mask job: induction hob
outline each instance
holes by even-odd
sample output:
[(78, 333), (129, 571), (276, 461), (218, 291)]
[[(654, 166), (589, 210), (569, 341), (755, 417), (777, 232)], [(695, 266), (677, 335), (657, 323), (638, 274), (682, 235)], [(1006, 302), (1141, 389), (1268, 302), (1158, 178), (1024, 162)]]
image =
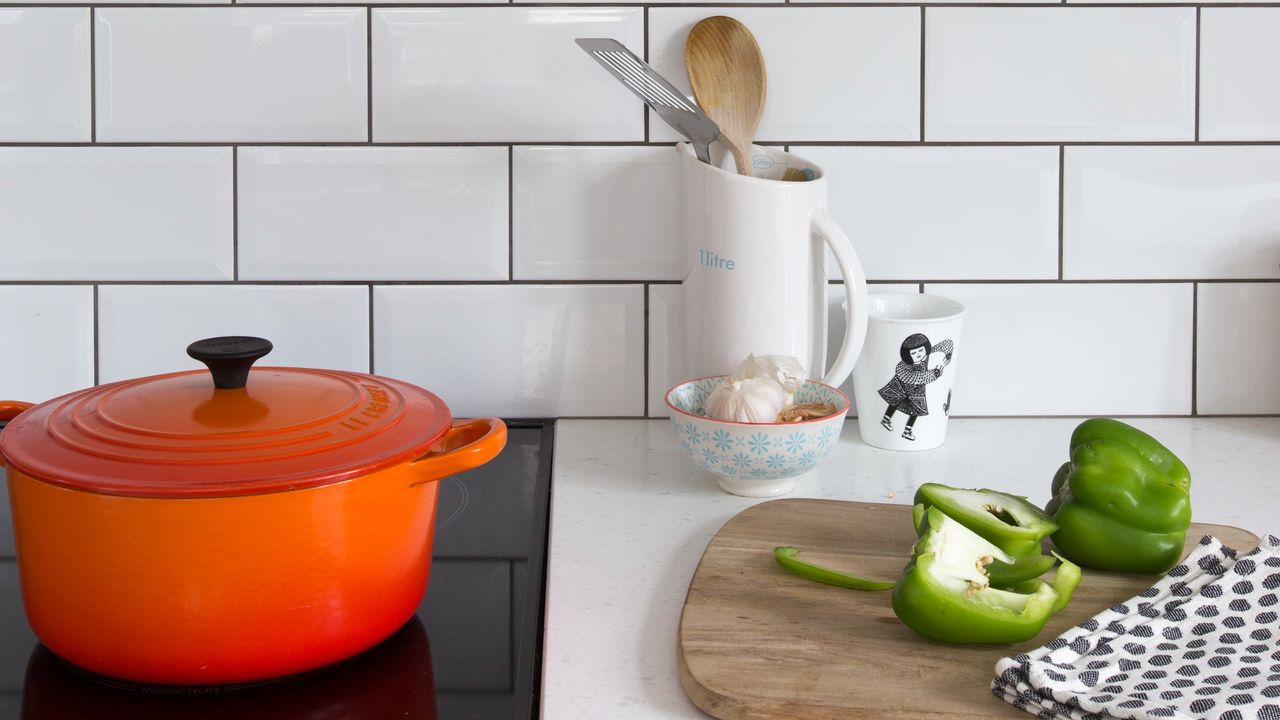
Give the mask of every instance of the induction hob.
[(537, 717), (546, 539), (553, 428), (552, 422), (508, 422), (508, 445), (498, 457), (484, 466), (441, 481), (430, 580), (426, 595), (415, 617), (387, 641), (355, 658), (310, 673), (249, 686), (227, 687), (140, 686), (92, 676), (61, 661), (35, 640), (22, 608), (6, 483), (0, 482), (0, 720), (203, 719), (334, 720), (388, 718), (412, 720), (524, 720)]

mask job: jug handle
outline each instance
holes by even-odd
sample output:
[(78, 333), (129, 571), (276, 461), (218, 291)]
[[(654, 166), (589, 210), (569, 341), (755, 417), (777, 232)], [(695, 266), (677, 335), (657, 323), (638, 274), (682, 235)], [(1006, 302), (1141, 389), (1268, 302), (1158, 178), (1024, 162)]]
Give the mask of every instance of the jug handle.
[[(848, 305), (843, 343), (837, 356), (822, 382), (837, 388), (847, 379), (862, 349), (867, 334), (867, 314), (868, 302), (866, 278), (853, 246), (846, 235), (824, 209), (817, 209), (811, 219), (814, 230), (832, 250), (844, 282)], [(819, 328), (818, 332), (825, 333), (825, 328)]]

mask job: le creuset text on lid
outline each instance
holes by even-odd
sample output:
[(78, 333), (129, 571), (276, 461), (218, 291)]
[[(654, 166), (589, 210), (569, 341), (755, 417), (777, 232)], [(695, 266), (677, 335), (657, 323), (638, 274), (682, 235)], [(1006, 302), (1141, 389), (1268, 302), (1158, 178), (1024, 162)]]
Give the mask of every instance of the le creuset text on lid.
[(441, 398), (417, 386), (374, 375), (345, 371), (284, 367), (250, 369), (251, 364), (272, 350), (270, 342), (257, 338), (234, 337), (199, 341), (187, 349), (191, 356), (206, 363), (210, 369), (156, 375), (89, 388), (54, 399), (23, 412), (0, 433), (0, 458), (25, 474), (51, 484), (99, 494), (145, 497), (195, 498), (252, 495), (316, 487), (376, 472), (422, 455), (447, 432), (453, 417)]

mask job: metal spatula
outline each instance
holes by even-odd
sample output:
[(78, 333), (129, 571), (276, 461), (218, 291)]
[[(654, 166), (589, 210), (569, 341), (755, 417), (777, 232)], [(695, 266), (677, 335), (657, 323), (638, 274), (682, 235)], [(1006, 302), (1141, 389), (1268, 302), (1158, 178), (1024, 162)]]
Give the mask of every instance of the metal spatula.
[(699, 160), (710, 164), (709, 144), (720, 135), (718, 126), (693, 102), (618, 41), (607, 38), (578, 38), (575, 42), (586, 51), (676, 130), (688, 138)]

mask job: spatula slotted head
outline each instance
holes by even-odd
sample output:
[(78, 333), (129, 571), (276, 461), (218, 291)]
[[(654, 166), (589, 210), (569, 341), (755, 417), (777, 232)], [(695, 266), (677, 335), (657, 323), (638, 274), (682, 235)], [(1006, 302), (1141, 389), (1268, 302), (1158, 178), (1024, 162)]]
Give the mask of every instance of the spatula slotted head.
[(721, 139), (733, 153), (740, 174), (750, 174), (749, 162), (750, 148), (764, 110), (767, 92), (766, 73), (762, 53), (752, 33), (740, 22), (730, 17), (716, 16), (700, 20), (690, 32), (685, 47), (685, 57), (689, 77), (697, 102), (720, 129)]
[(665, 121), (688, 138), (699, 160), (710, 163), (709, 146), (719, 135), (718, 128), (701, 109), (691, 102), (676, 88), (619, 42), (609, 38), (577, 38), (575, 42), (629, 89), (643, 100)]

